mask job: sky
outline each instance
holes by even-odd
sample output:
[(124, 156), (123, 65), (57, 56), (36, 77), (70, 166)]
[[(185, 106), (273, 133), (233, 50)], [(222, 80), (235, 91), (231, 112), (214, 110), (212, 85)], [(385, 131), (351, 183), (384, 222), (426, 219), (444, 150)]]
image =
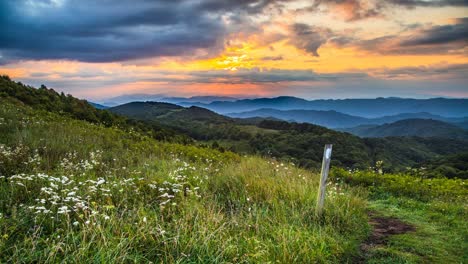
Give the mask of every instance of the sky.
[(168, 96), (189, 96), (212, 95), (246, 97), (268, 97), (287, 95), (310, 99), (319, 98), (369, 98), (394, 96), (420, 98), (443, 97), (468, 98), (468, 0), (140, 0), (0, 0), (0, 73), (27, 84), (38, 86), (44, 84), (48, 87), (79, 97), (97, 101), (125, 94), (160, 94)]

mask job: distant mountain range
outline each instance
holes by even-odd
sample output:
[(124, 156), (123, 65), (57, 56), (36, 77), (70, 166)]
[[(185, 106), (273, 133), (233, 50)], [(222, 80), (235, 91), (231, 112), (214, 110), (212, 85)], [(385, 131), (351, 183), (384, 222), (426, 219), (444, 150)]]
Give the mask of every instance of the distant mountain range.
[(466, 122), (468, 121), (468, 117), (454, 118), (449, 118), (425, 112), (415, 113), (405, 113), (389, 116), (385, 116), (377, 118), (367, 118), (346, 114), (331, 110), (327, 111), (307, 110), (280, 110), (268, 108), (265, 108), (256, 110), (238, 113), (228, 113), (227, 115), (231, 117), (241, 118), (262, 117), (270, 117), (288, 121), (309, 123), (327, 127), (330, 128), (346, 128), (365, 125), (378, 125), (395, 122), (400, 120), (417, 118), (418, 119), (433, 119), (455, 124), (462, 126)]
[(363, 125), (352, 128), (345, 129), (341, 129), (341, 131), (348, 132), (361, 137), (378, 137), (401, 136), (435, 137), (444, 138), (448, 138), (464, 140), (468, 140), (468, 131), (454, 125), (437, 120), (427, 119), (407, 119), (381, 125)]
[(270, 117), (292, 122), (309, 123), (327, 127), (329, 128), (350, 127), (362, 124), (368, 123), (369, 119), (361, 117), (344, 114), (332, 110), (328, 111), (306, 110), (280, 110), (268, 108), (263, 108), (261, 109), (238, 113), (228, 113), (227, 116), (238, 118), (266, 117)]
[(97, 103), (89, 102), (88, 100), (88, 103), (97, 109), (106, 109), (110, 107), (103, 105)]
[(463, 117), (467, 115), (468, 111), (468, 99), (448, 99), (444, 98), (422, 99), (388, 98), (364, 99), (323, 100), (307, 100), (295, 97), (281, 96), (283, 97), (269, 98), (246, 99), (234, 101), (214, 101), (210, 103), (178, 103), (183, 106), (197, 106), (209, 109), (221, 114), (237, 113), (267, 108), (279, 110), (297, 110), (336, 111), (345, 114), (368, 118), (375, 118), (385, 116), (391, 116), (406, 113), (416, 113), (425, 112), (434, 115), (438, 115), (448, 117)]
[[(320, 165), (322, 145), (330, 143), (334, 145), (334, 165), (348, 167), (357, 166), (371, 166), (378, 160), (383, 160), (392, 169), (415, 165), (420, 162), (445, 155), (463, 152), (468, 149), (467, 141), (461, 129), (442, 122), (438, 123), (421, 124), (410, 121), (398, 128), (388, 130), (391, 137), (377, 138), (361, 138), (351, 134), (328, 129), (324, 127), (305, 123), (293, 123), (267, 118), (256, 117), (244, 119), (233, 118), (224, 116), (207, 109), (194, 106), (188, 107), (182, 107), (174, 104), (151, 102), (133, 102), (108, 109), (112, 112), (132, 118), (156, 123), (191, 137), (201, 144), (211, 144), (216, 147), (221, 147), (240, 153), (253, 153), (277, 157), (286, 157), (294, 159), (298, 164), (308, 167), (316, 167)], [(336, 112), (331, 112), (335, 115), (344, 115)], [(427, 133), (434, 131), (434, 136)], [(406, 135), (400, 137), (395, 135)], [(407, 135), (417, 135), (417, 137)]]
[(169, 97), (165, 95), (161, 94), (128, 94), (106, 99), (105, 100), (101, 100), (99, 104), (111, 107), (132, 102), (148, 102), (146, 101), (163, 102), (177, 104), (184, 104), (201, 103), (206, 104), (211, 103), (215, 101), (235, 101), (241, 98), (228, 97), (218, 96), (204, 96), (182, 97)]

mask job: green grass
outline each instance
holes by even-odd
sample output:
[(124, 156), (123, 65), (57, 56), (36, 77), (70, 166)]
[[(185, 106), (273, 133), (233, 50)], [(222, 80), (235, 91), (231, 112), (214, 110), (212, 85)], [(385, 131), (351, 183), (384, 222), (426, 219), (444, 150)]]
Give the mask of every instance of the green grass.
[(467, 250), (468, 226), (466, 222), (467, 216), (465, 207), (459, 204), (437, 201), (427, 203), (412, 199), (391, 197), (387, 199), (380, 199), (370, 202), (370, 208), (386, 216), (396, 217), (416, 227), (416, 231), (401, 235), (391, 237), (388, 246), (376, 249), (371, 254), (370, 263), (394, 263), (396, 258), (400, 260), (398, 263), (466, 263), (468, 260)]
[(242, 157), (230, 152), (222, 153), (212, 149), (159, 142), (135, 132), (124, 132), (117, 128), (107, 128), (10, 103), (5, 100), (0, 103), (0, 169), (0, 262), (12, 263), (57, 263), (127, 263), (131, 262), (178, 263), (326, 263), (351, 262), (358, 253), (359, 245), (368, 233), (366, 205), (359, 190), (343, 187), (339, 192), (331, 189), (323, 217), (316, 217), (314, 208), (319, 176), (282, 162), (254, 157)]
[(391, 236), (387, 245), (374, 248), (369, 251), (367, 263), (468, 263), (468, 213), (466, 201), (468, 190), (466, 180), (441, 178), (435, 179), (423, 179), (403, 174), (386, 174), (382, 175), (364, 171), (349, 172), (342, 170), (335, 170), (333, 177), (337, 180), (346, 182), (350, 185), (369, 190), (369, 209), (387, 217), (395, 217), (415, 227), (415, 231), (400, 235)]
[(366, 254), (365, 263), (467, 263), (467, 191), (466, 180), (441, 178), (433, 179), (418, 178), (407, 174), (379, 174), (369, 171), (349, 171), (334, 169), (331, 176), (324, 214), (318, 218), (315, 214), (315, 207), (319, 176), (287, 162), (253, 156), (244, 156), (202, 147), (160, 142), (134, 131), (97, 125), (30, 108), (1, 98), (0, 106), (0, 263), (7, 263), (210, 263), (355, 263), (364, 253), (358, 250), (370, 232), (366, 210), (372, 210), (381, 215), (395, 217), (416, 227), (416, 231), (390, 237), (387, 244), (371, 248)]

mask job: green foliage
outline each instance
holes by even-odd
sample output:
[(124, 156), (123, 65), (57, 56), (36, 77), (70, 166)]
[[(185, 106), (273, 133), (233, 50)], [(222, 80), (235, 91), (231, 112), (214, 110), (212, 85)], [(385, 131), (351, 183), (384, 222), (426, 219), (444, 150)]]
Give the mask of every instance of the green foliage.
[(422, 119), (412, 118), (397, 121), (392, 123), (386, 123), (382, 125), (371, 125), (357, 126), (359, 127), (344, 130), (362, 137), (378, 137), (401, 136), (435, 137), (468, 140), (468, 132), (462, 128), (442, 121), (430, 119)]
[(383, 161), (385, 171), (403, 171), (409, 166), (414, 166), (423, 162), (439, 156), (468, 150), (468, 145), (466, 141), (437, 138), (399, 137), (362, 139), (346, 133), (338, 132), (314, 125), (283, 122), (268, 120), (259, 123), (259, 127), (271, 130), (276, 130), (280, 133), (259, 133), (249, 141), (249, 145), (261, 154), (291, 159), (303, 166), (310, 168), (319, 168), (324, 144), (333, 144), (333, 153), (332, 166), (339, 167), (366, 169), (372, 166), (378, 161)]
[(165, 140), (182, 143), (188, 143), (192, 140), (186, 136), (179, 134), (172, 130), (163, 127), (159, 124), (155, 123), (149, 123), (130, 119), (112, 113), (107, 110), (103, 110), (97, 109), (84, 100), (77, 99), (70, 95), (60, 94), (51, 89), (43, 85), (38, 89), (18, 83), (14, 82), (7, 76), (0, 76), (0, 98), (3, 102), (6, 100), (22, 103), (38, 110), (43, 110), (69, 116), (79, 120), (84, 120), (92, 123), (99, 124), (109, 127), (113, 126), (128, 130), (133, 129), (159, 140)]
[(422, 164), (423, 168), (424, 168), (423, 173), (426, 177), (437, 177), (439, 178), (444, 177), (451, 178), (468, 179), (468, 152), (458, 154), (446, 156), (429, 161)]
[(251, 135), (236, 125), (232, 119), (215, 113), (204, 108), (196, 107), (184, 108), (173, 104), (156, 102), (134, 102), (111, 108), (110, 111), (133, 118), (153, 123), (157, 122), (163, 124), (189, 136), (197, 140), (211, 140), (216, 139), (241, 140), (249, 139)]
[(404, 196), (425, 201), (431, 200), (435, 198), (450, 201), (461, 201), (466, 198), (468, 191), (468, 186), (463, 179), (432, 178), (416, 177), (413, 175), (404, 173), (390, 174), (379, 174), (372, 171), (348, 171), (343, 169), (335, 168), (332, 172), (332, 177), (339, 181), (342, 180), (351, 185), (362, 186), (368, 189), (375, 195), (389, 194), (396, 196)]
[(417, 176), (410, 174), (381, 174), (370, 171), (348, 171), (341, 169), (333, 169), (331, 177), (334, 181), (343, 182), (356, 188), (363, 188), (369, 192), (369, 209), (387, 217), (395, 217), (413, 226), (416, 230), (402, 235), (388, 237), (389, 241), (384, 245), (368, 249), (366, 253), (366, 263), (466, 263), (466, 239), (468, 232), (466, 200), (468, 193), (466, 179), (428, 178), (424, 174)]
[(461, 140), (455, 140), (440, 138), (401, 137), (390, 137), (386, 138), (369, 138), (363, 139), (372, 151), (375, 161), (384, 161), (384, 169), (389, 172), (396, 171), (402, 171), (406, 170), (406, 167), (419, 167), (423, 164), (443, 155), (451, 155), (455, 153), (460, 153), (468, 151), (468, 142)]

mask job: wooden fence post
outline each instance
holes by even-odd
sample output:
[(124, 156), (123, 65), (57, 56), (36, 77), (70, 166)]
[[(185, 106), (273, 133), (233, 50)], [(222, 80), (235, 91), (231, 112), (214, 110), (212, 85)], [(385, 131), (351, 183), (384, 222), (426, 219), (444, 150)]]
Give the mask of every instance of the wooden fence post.
[(331, 159), (332, 149), (332, 144), (326, 144), (324, 148), (323, 160), (322, 162), (321, 175), (319, 189), (317, 198), (316, 213), (317, 215), (321, 215), (323, 210), (324, 203), (326, 192), (326, 184), (328, 176)]

